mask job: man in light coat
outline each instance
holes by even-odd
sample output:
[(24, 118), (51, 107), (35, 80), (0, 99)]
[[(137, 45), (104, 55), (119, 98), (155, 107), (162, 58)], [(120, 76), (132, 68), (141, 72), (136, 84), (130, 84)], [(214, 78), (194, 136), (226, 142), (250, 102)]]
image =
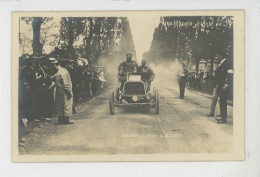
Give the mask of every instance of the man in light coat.
[(56, 89), (55, 100), (55, 106), (56, 114), (58, 117), (58, 123), (61, 124), (71, 124), (73, 123), (69, 121), (69, 117), (72, 115), (73, 99), (72, 84), (70, 76), (68, 71), (64, 68), (59, 65), (57, 60), (54, 59), (54, 61), (52, 58), (51, 62), (56, 69), (57, 71), (54, 78), (55, 82)]

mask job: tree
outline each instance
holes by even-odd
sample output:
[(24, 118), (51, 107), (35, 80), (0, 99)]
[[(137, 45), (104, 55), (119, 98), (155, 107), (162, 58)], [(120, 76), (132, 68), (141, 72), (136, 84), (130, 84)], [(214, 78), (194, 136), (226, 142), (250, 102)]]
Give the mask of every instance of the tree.
[(177, 59), (188, 64), (195, 62), (196, 64), (196, 71), (198, 71), (198, 68), (201, 58), (208, 59), (211, 61), (211, 72), (213, 69), (214, 58), (223, 50), (229, 48), (230, 53), (232, 54), (233, 48), (233, 17), (227, 16), (228, 17), (216, 16), (197, 16), (191, 17), (175, 16), (173, 17), (161, 17), (160, 23), (156, 29), (155, 28), (153, 39), (150, 50), (146, 54), (152, 61), (159, 63), (158, 59), (162, 61), (172, 61)]
[[(79, 56), (86, 58), (96, 64), (100, 64), (100, 58), (109, 60), (113, 60), (119, 56), (119, 53), (125, 55), (126, 51), (128, 52), (132, 52), (135, 58), (135, 50), (132, 36), (128, 20), (127, 18), (115, 17), (86, 17), (82, 18), (74, 17), (62, 17), (60, 24), (60, 40), (55, 40), (57, 41), (51, 44), (58, 47), (55, 50), (54, 55), (59, 53), (62, 58), (66, 58), (71, 57), (75, 58)], [(57, 43), (61, 45), (57, 46)]]
[(132, 53), (134, 60), (136, 57), (136, 53), (134, 44), (132, 34), (130, 29), (129, 22), (128, 18), (124, 17), (121, 17), (123, 18), (119, 18), (122, 20), (121, 25), (122, 25), (121, 32), (121, 38), (120, 42), (121, 50), (121, 54), (125, 56), (125, 54), (129, 52)]
[(63, 48), (65, 48), (66, 54), (67, 57), (72, 58), (75, 56), (75, 52), (73, 48), (73, 45), (77, 37), (83, 32), (84, 28), (84, 18), (82, 17), (62, 17), (61, 20), (60, 32), (60, 36), (62, 41)]
[(52, 20), (52, 18), (46, 17), (22, 17), (21, 19), (25, 21), (27, 24), (31, 24), (33, 29), (33, 43), (32, 41), (33, 55), (37, 57), (38, 57), (42, 55), (43, 43), (41, 41), (41, 25), (51, 20)]

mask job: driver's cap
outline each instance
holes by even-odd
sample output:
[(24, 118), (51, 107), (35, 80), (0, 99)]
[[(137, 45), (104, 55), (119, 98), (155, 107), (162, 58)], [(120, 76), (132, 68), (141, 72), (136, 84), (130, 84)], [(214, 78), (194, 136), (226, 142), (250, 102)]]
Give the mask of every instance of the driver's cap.
[(128, 52), (130, 53), (126, 53), (126, 56), (130, 55), (131, 57), (132, 55), (132, 53)]

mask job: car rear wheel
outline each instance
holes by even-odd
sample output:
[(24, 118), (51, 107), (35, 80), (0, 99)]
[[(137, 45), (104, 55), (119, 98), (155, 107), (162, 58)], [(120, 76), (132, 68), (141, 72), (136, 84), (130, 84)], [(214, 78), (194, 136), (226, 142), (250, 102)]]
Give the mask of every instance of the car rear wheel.
[(155, 91), (155, 110), (157, 115), (159, 115), (159, 92), (157, 88)]
[(114, 103), (115, 105), (114, 100), (114, 91), (112, 91), (109, 95), (109, 106), (110, 114), (113, 115), (115, 111), (115, 107)]

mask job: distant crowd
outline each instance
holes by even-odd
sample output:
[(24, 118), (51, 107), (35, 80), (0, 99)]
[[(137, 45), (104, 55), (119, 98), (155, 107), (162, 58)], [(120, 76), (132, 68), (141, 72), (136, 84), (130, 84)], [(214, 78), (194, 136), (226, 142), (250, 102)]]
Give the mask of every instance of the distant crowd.
[[(187, 75), (187, 80), (186, 85), (195, 90), (197, 90), (203, 93), (210, 94), (214, 93), (213, 92), (213, 90), (216, 84), (215, 72), (205, 72), (201, 71), (197, 73), (195, 72), (189, 72)], [(230, 93), (228, 95), (231, 100), (233, 99), (233, 94), (232, 90), (234, 89), (230, 89)], [(229, 74), (229, 80), (232, 84), (233, 82), (233, 74)], [(231, 83), (230, 85), (233, 87), (233, 86)]]
[(187, 86), (189, 86), (194, 89), (201, 91), (205, 93), (212, 94), (212, 93), (214, 86), (214, 75), (212, 73), (208, 72), (198, 72), (200, 73), (193, 72), (189, 72), (187, 78)]

